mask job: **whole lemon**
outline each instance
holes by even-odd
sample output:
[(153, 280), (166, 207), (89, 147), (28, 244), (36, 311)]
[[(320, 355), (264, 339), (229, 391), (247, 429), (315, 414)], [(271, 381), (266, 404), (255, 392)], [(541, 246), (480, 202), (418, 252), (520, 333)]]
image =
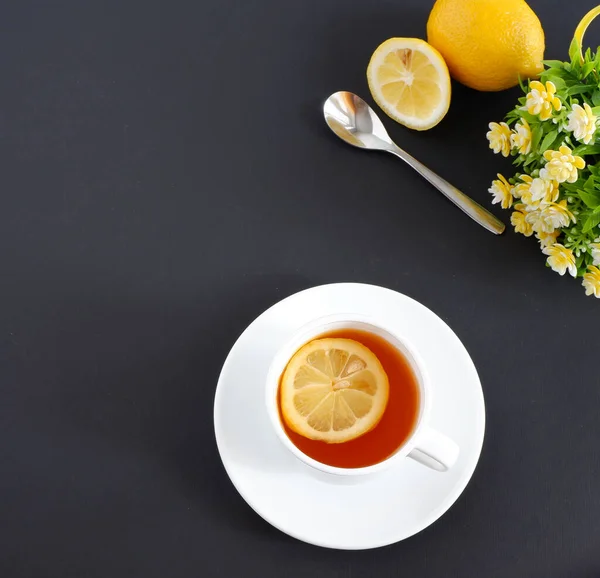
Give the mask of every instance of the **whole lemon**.
[(431, 12), (427, 25), (428, 42), (443, 55), (452, 77), (465, 85), (480, 91), (498, 91), (517, 85), (519, 76), (523, 79), (538, 76), (543, 68), (542, 63), (545, 45), (544, 32), (537, 16), (524, 0), (437, 0)]

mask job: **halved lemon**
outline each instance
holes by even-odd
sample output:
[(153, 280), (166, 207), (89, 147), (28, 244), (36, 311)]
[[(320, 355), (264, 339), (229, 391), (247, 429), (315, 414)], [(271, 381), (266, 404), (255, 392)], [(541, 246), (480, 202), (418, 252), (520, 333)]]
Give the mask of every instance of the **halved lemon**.
[(377, 103), (391, 118), (410, 128), (418, 130), (426, 130), (438, 124), (446, 114), (450, 105), (451, 89), (450, 76), (445, 61), (439, 52), (425, 41), (414, 38), (391, 38), (380, 45), (373, 54), (367, 69), (367, 79), (372, 96)]
[(364, 345), (354, 340), (342, 338), (325, 338), (311, 341), (296, 352), (285, 369), (280, 385), (281, 408), (284, 421), (292, 430), (305, 437), (330, 443), (344, 443), (365, 434), (378, 424), (386, 408), (389, 392), (388, 378), (378, 358)]

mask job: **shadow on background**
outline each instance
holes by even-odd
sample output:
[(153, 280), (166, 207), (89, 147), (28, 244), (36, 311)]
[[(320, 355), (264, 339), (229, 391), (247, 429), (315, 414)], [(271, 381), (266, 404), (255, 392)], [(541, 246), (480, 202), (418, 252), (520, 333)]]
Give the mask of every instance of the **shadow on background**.
[[(20, 378), (38, 384), (35, 399), (30, 398), (21, 410), (27, 413), (32, 428), (26, 435), (20, 428), (17, 441), (44, 452), (43, 467), (35, 455), (28, 457), (35, 467), (52, 468), (52, 474), (68, 491), (71, 484), (84, 496), (101, 490), (127, 493), (127, 484), (118, 480), (125, 476), (160, 475), (172, 498), (180, 497), (224, 526), (237, 526), (241, 532), (260, 532), (279, 539), (284, 537), (251, 511), (229, 482), (218, 455), (213, 430), (213, 401), (218, 376), (229, 349), (247, 326), (267, 308), (281, 299), (317, 283), (297, 275), (250, 274), (238, 279), (228, 279), (221, 288), (199, 296), (195, 303), (152, 302), (142, 299), (116, 299), (110, 295), (89, 299), (73, 296), (55, 304), (52, 313), (61, 323), (40, 323), (41, 332), (28, 347), (36, 358), (12, 360), (19, 365)], [(123, 461), (129, 462), (125, 472), (110, 471), (123, 468)], [(140, 481), (139, 492), (151, 491)], [(44, 375), (26, 376), (36, 369)]]

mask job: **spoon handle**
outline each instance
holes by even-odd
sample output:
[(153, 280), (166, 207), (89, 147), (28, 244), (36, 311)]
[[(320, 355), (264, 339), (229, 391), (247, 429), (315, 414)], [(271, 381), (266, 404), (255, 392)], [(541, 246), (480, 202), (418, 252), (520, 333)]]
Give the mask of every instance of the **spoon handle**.
[(387, 151), (395, 155), (407, 163), (451, 201), (474, 220), (489, 231), (498, 235), (502, 233), (505, 229), (505, 225), (495, 216), (468, 196), (452, 185), (400, 148), (394, 145), (394, 148), (388, 148)]

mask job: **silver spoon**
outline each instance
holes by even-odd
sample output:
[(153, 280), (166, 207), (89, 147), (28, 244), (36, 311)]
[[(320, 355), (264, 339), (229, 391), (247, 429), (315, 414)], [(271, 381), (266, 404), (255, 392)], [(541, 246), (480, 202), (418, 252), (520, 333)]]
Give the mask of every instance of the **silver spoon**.
[(505, 228), (505, 224), (483, 207), (432, 171), (396, 145), (388, 135), (380, 119), (364, 100), (355, 94), (347, 91), (341, 91), (331, 95), (324, 104), (324, 116), (329, 127), (337, 136), (349, 144), (364, 149), (385, 151), (393, 154), (403, 160), (434, 186), (452, 202), (483, 227), (495, 234), (501, 234)]

